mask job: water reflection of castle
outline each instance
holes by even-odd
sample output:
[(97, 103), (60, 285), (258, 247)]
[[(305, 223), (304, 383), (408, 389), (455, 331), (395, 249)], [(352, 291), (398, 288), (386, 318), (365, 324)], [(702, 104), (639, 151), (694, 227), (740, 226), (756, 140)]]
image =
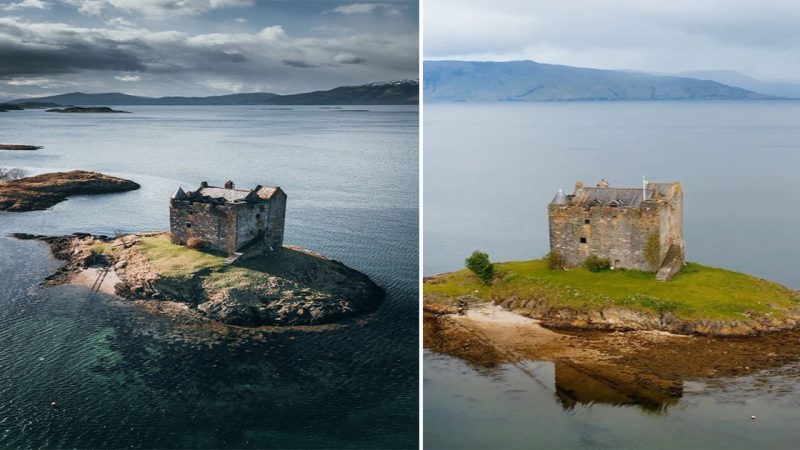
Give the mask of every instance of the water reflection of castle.
[(670, 406), (677, 404), (683, 392), (682, 382), (657, 378), (616, 368), (606, 373), (589, 373), (584, 369), (562, 362), (540, 361), (526, 361), (515, 364), (522, 370), (555, 395), (561, 405), (566, 409), (571, 409), (578, 405), (607, 404), (617, 406), (627, 405), (636, 406), (651, 412), (663, 412)]

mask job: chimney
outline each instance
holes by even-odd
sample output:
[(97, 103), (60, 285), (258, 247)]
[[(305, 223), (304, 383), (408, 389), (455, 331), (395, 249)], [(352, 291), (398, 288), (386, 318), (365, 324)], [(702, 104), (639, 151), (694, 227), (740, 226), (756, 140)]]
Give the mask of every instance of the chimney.
[(200, 186), (201, 188), (205, 188), (209, 186), (207, 181), (201, 181)]
[(606, 180), (602, 179), (597, 183), (596, 187), (601, 188), (607, 188), (609, 187), (609, 183)]
[(229, 180), (225, 182), (224, 187), (227, 189), (234, 189), (234, 182), (230, 180)]
[(581, 181), (577, 181), (575, 184), (575, 189), (576, 191), (580, 190), (584, 188), (584, 183)]

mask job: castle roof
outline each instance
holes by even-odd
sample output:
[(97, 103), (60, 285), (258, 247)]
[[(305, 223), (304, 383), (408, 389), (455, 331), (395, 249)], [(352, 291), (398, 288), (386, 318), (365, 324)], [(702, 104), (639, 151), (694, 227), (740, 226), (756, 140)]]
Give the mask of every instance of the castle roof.
[(252, 189), (238, 189), (234, 188), (232, 183), (227, 187), (210, 186), (204, 183), (197, 190), (184, 193), (180, 188), (173, 197), (175, 199), (183, 199), (187, 198), (197, 202), (220, 204), (227, 203), (265, 202), (270, 200), (278, 191), (281, 191), (280, 187), (271, 187), (259, 185)]
[[(576, 191), (570, 203), (573, 205), (590, 206), (614, 206), (639, 207), (644, 200), (641, 188), (596, 188), (588, 187)], [(646, 192), (645, 195), (648, 199), (652, 197), (652, 192)]]
[(551, 205), (568, 205), (589, 207), (598, 206), (629, 207), (641, 207), (643, 203), (663, 199), (668, 199), (675, 195), (675, 188), (678, 183), (661, 183), (647, 182), (647, 190), (640, 188), (585, 187), (579, 186), (572, 195), (566, 196), (566, 200), (558, 194), (552, 201)]

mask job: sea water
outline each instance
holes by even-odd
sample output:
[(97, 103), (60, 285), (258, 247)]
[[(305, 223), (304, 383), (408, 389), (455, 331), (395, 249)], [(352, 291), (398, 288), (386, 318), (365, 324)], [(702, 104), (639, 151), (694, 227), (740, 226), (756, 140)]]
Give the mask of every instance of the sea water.
[[(415, 447), (417, 442), (418, 414), (417, 288), (418, 272), (418, 111), (416, 107), (302, 107), (274, 108), (263, 106), (188, 107), (120, 106), (132, 114), (57, 114), (34, 110), (0, 114), (0, 142), (45, 146), (34, 152), (0, 151), (0, 167), (20, 167), (32, 173), (80, 169), (97, 171), (138, 181), (143, 188), (128, 193), (74, 197), (45, 211), (0, 214), (0, 448), (73, 447), (193, 447), (197, 448), (242, 447)], [(386, 300), (376, 312), (328, 329), (269, 333), (261, 339), (210, 339), (107, 295), (90, 297), (85, 287), (65, 286), (43, 289), (38, 284), (59, 266), (42, 243), (8, 238), (12, 232), (58, 235), (80, 232), (111, 235), (169, 228), (168, 199), (179, 186), (193, 191), (202, 180), (219, 185), (230, 179), (243, 189), (260, 184), (281, 186), (288, 195), (285, 242), (312, 249), (365, 273), (387, 290)]]

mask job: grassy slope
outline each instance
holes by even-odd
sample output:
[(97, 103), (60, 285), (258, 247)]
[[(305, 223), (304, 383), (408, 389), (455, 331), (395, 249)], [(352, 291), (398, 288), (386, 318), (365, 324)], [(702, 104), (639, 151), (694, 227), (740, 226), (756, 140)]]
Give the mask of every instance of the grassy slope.
[(260, 260), (249, 263), (247, 268), (223, 264), (224, 257), (212, 253), (190, 249), (184, 246), (171, 243), (167, 237), (162, 235), (143, 237), (140, 244), (142, 250), (149, 260), (162, 275), (174, 277), (189, 276), (203, 269), (212, 269), (207, 275), (207, 282), (213, 289), (243, 287), (267, 282), (269, 275), (268, 270), (261, 270), (266, 263)]
[(471, 294), (489, 300), (514, 298), (521, 299), (542, 299), (551, 307), (567, 307), (579, 309), (593, 309), (612, 305), (659, 312), (670, 311), (679, 317), (689, 319), (744, 319), (744, 312), (769, 313), (779, 318), (785, 309), (800, 305), (800, 295), (781, 285), (741, 273), (691, 263), (678, 275), (668, 282), (656, 282), (652, 273), (622, 270), (593, 273), (582, 268), (567, 270), (549, 270), (545, 260), (498, 263), (495, 268), (502, 274), (502, 279), (491, 286), (483, 286), (475, 276), (466, 270), (444, 275), (423, 285), (425, 294), (453, 299), (457, 296)]
[(168, 276), (176, 276), (189, 275), (206, 268), (219, 268), (223, 266), (223, 257), (205, 252), (189, 249), (184, 246), (173, 244), (165, 236), (149, 236), (141, 238), (140, 246), (150, 261), (161, 274)]

